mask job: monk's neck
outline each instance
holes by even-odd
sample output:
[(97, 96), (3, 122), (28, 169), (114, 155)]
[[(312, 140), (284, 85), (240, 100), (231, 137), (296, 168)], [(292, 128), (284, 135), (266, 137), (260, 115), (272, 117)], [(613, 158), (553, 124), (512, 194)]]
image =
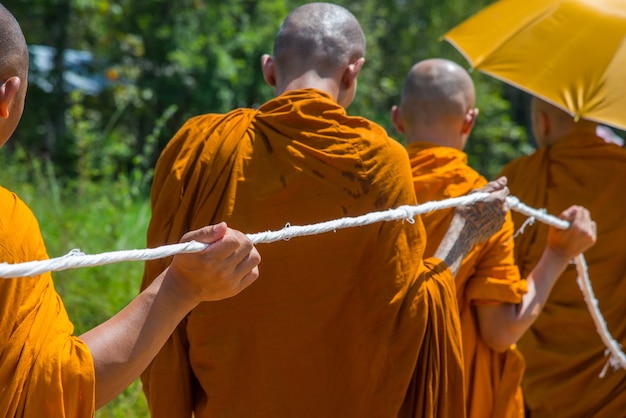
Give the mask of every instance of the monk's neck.
[(407, 144), (418, 142), (425, 142), (440, 146), (454, 148), (459, 150), (463, 149), (465, 144), (462, 137), (457, 133), (451, 133), (445, 130), (427, 129), (417, 129), (411, 132), (406, 132), (406, 140)]
[(537, 140), (539, 147), (549, 147), (562, 140), (566, 140), (573, 137), (588, 137), (597, 136), (597, 124), (584, 121), (584, 123), (571, 124), (558, 131), (556, 131), (550, 135)]
[(328, 94), (336, 101), (337, 101), (339, 94), (339, 88), (338, 84), (335, 80), (328, 78), (322, 78), (314, 74), (306, 73), (298, 77), (287, 81), (276, 88), (276, 95), (278, 96), (289, 91), (308, 89), (313, 88), (324, 92)]

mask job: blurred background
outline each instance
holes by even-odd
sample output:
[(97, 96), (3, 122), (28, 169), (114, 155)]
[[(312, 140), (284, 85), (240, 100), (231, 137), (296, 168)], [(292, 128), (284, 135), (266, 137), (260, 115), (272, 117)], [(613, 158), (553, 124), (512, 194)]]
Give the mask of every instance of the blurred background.
[[(256, 107), (272, 97), (274, 91), (265, 85), (260, 68), (260, 55), (272, 52), (273, 38), (284, 16), (303, 1), (273, 0), (10, 0), (2, 3), (16, 16), (25, 34), (31, 56), (29, 85), (24, 116), (15, 134), (0, 153), (0, 184), (16, 192), (33, 210), (39, 220), (50, 257), (61, 256), (76, 247), (89, 254), (145, 247), (145, 234), (150, 214), (149, 193), (154, 165), (162, 148), (188, 117), (204, 113), (226, 112), (236, 107)], [(385, 127), (393, 138), (401, 139), (390, 123), (390, 107), (398, 102), (405, 75), (414, 63), (424, 58), (447, 57), (467, 67), (467, 62), (450, 44), (440, 40), (444, 33), (491, 2), (484, 0), (338, 0), (359, 18), (367, 37), (367, 61), (359, 79), (357, 96), (348, 113), (368, 117)], [(527, 95), (474, 71), (479, 116), (466, 150), (471, 165), (491, 180), (509, 160), (533, 151), (533, 142), (528, 133)], [(79, 334), (106, 319), (123, 307), (138, 291), (143, 269), (142, 263), (121, 263), (113, 265), (55, 273), (55, 282)], [(97, 413), (98, 417), (142, 417), (149, 416), (138, 381), (122, 395)]]

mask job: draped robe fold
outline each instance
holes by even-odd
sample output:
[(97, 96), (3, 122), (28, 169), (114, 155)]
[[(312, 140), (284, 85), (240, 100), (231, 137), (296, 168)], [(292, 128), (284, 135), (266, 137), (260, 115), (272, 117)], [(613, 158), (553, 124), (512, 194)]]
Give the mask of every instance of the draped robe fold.
[[(73, 335), (73, 326), (68, 317), (59, 296), (55, 291), (50, 272), (38, 276), (25, 278), (0, 279), (0, 417), (90, 417), (94, 415), (95, 399), (95, 374), (91, 355), (86, 345)], [(38, 223), (29, 208), (13, 193), (0, 187), (0, 262), (12, 264), (48, 258)]]
[[(526, 282), (520, 279), (519, 271), (514, 262), (513, 245), (513, 224), (509, 213), (501, 230), (485, 242), (475, 246), (463, 261), (455, 280), (461, 323), (466, 392), (467, 418), (522, 418), (524, 414), (520, 383), (523, 372), (523, 360), (514, 345), (503, 353), (494, 352), (480, 337), (476, 307), (482, 304), (519, 303), (526, 290)], [(412, 169), (414, 185), (418, 201), (435, 201), (462, 196), (486, 184), (487, 180), (467, 164), (467, 155), (462, 151), (425, 142), (414, 142), (407, 146)], [(428, 238), (424, 256), (432, 256), (445, 234), (453, 217), (454, 209), (425, 213), (422, 218)]]
[[(223, 301), (201, 304), (183, 321), (142, 378), (153, 417), (211, 417), (463, 417), (462, 357), (453, 279), (441, 260), (421, 258), (426, 238), (419, 218), (414, 222), (387, 222), (257, 246), (262, 257), (259, 280), (239, 295)], [(416, 203), (406, 153), (382, 128), (365, 119), (349, 116), (329, 95), (313, 89), (288, 92), (255, 109), (239, 109), (224, 115), (207, 114), (190, 119), (167, 145), (157, 164), (152, 192), (153, 215), (148, 232), (148, 246), (177, 242), (185, 231), (225, 220), (232, 227), (248, 233), (281, 229), (287, 224), (304, 225)], [(144, 288), (165, 268), (170, 260), (147, 262), (143, 282)]]
[[(586, 207), (597, 224), (597, 243), (583, 254), (588, 264), (591, 283), (609, 331), (622, 347), (626, 346), (626, 248), (624, 244), (626, 234), (626, 150), (594, 136), (568, 136), (559, 140), (551, 147), (539, 149), (531, 155), (515, 160), (504, 168), (502, 174), (507, 176), (511, 193), (525, 203), (536, 208), (545, 208), (548, 213), (556, 215), (573, 204)], [(557, 281), (542, 312), (531, 328), (521, 339), (518, 346), (526, 361), (527, 367), (522, 385), (526, 402), (534, 418), (551, 417), (590, 417), (599, 418), (624, 416), (626, 409), (626, 370), (608, 370), (604, 378), (599, 377), (608, 360), (603, 344), (598, 335), (576, 281), (577, 275), (575, 265), (570, 265)], [(548, 229), (545, 224), (535, 222), (515, 239), (516, 260), (522, 275), (527, 274), (537, 262), (545, 245)], [(514, 212), (513, 219), (517, 228), (526, 220), (524, 216)]]

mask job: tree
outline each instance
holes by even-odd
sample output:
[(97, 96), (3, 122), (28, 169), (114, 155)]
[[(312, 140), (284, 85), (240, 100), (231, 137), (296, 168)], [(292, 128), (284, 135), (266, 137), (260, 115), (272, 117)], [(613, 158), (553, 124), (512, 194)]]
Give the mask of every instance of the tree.
[[(62, 175), (84, 175), (90, 178), (128, 172), (139, 163), (146, 169), (153, 166), (161, 149), (187, 118), (196, 114), (227, 111), (236, 107), (255, 107), (272, 97), (272, 89), (265, 85), (260, 69), (260, 56), (272, 52), (273, 38), (284, 16), (302, 2), (290, 0), (234, 0), (227, 2), (212, 0), (147, 1), (115, 0), (39, 0), (26, 3), (15, 0), (6, 4), (22, 24), (29, 43), (41, 43), (56, 47), (60, 54), (68, 48), (93, 52), (100, 70), (111, 80), (111, 86), (97, 97), (65, 91), (61, 82), (64, 70), (61, 59), (55, 60), (55, 90), (51, 93), (33, 90), (29, 93), (27, 119), (18, 132), (21, 142), (29, 145), (31, 152), (41, 155), (51, 155)], [(368, 41), (367, 62), (360, 78), (358, 96), (348, 112), (374, 119), (397, 137), (390, 122), (389, 109), (396, 102), (407, 71), (414, 62), (427, 57), (447, 57), (467, 66), (459, 53), (441, 38), (443, 33), (489, 2), (464, 0), (340, 0), (362, 23)], [(510, 107), (499, 82), (475, 75), (482, 112), (467, 150), (477, 169), (491, 178), (508, 159), (528, 151), (524, 132), (510, 116)], [(160, 125), (155, 138), (155, 125)]]

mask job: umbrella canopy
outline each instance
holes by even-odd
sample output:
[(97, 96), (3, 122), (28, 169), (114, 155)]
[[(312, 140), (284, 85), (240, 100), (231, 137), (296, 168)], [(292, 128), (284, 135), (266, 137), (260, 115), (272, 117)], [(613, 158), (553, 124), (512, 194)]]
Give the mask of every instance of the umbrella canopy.
[(626, 0), (498, 0), (446, 33), (443, 37), (462, 53), (473, 68), (490, 75), (564, 109), (577, 119), (584, 118), (626, 130)]

